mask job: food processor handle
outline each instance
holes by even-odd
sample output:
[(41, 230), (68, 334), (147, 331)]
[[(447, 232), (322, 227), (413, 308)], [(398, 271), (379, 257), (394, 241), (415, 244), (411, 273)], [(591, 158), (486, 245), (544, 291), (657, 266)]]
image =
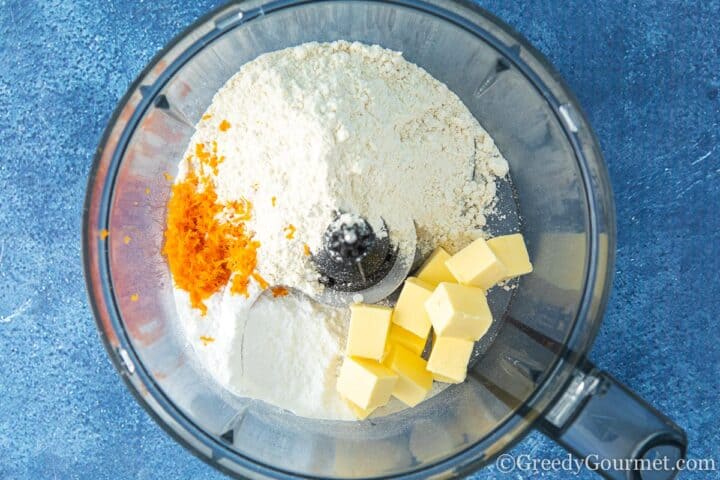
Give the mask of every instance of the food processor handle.
[(677, 462), (685, 458), (688, 438), (682, 429), (606, 372), (599, 370), (589, 362), (577, 370), (566, 391), (546, 415), (541, 428), (544, 432), (578, 457), (586, 460), (586, 465), (609, 479), (626, 480), (670, 480), (678, 474)]

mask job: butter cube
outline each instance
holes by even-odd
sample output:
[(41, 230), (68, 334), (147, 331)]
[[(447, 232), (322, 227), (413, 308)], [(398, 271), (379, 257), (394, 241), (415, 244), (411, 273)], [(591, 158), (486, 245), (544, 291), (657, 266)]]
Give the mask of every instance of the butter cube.
[(350, 305), (351, 315), (346, 351), (347, 355), (378, 360), (382, 359), (384, 352), (392, 317), (392, 309), (388, 307), (362, 304)]
[(427, 363), (424, 359), (405, 348), (396, 344), (385, 362), (388, 367), (400, 376), (391, 394), (410, 407), (414, 407), (424, 399), (432, 386), (432, 374), (426, 370)]
[(440, 375), (450, 383), (460, 383), (464, 381), (466, 377), (468, 363), (473, 349), (474, 341), (458, 338), (438, 336), (432, 349), (427, 365), (427, 369), (434, 374)]
[(444, 282), (456, 283), (457, 279), (452, 274), (445, 264), (446, 261), (452, 257), (441, 247), (438, 247), (423, 264), (420, 269), (417, 278), (430, 284), (435, 285)]
[(431, 296), (434, 286), (414, 277), (408, 277), (406, 280), (395, 307), (392, 319), (393, 323), (409, 331), (422, 338), (427, 338), (431, 327), (431, 323), (423, 306), (425, 301)]
[(343, 398), (346, 404), (357, 418), (359, 420), (363, 420), (370, 416), (371, 414), (376, 408), (363, 409), (351, 401), (344, 397)]
[(437, 335), (475, 340), (480, 339), (488, 330), (492, 322), (492, 316), (484, 291), (479, 288), (451, 283), (441, 283), (425, 303), (425, 308), (435, 331)]
[(453, 275), (460, 283), (478, 287), (488, 289), (506, 277), (508, 273), (506, 268), (490, 248), (484, 239), (478, 238), (444, 263)]
[(346, 357), (340, 370), (337, 382), (337, 389), (340, 394), (362, 409), (371, 410), (387, 403), (398, 380), (398, 375), (388, 368), (375, 361), (353, 357)]
[(434, 373), (433, 374), (431, 371), (433, 380), (444, 383), (452, 383), (450, 384), (457, 383), (454, 379), (453, 379), (440, 374)]
[(388, 347), (395, 345), (399, 345), (409, 350), (418, 356), (421, 356), (426, 344), (426, 338), (419, 337), (411, 332), (395, 324), (391, 324), (388, 336)]
[[(454, 379), (450, 378), (438, 373), (431, 372), (434, 381), (436, 381), (444, 383), (448, 383), (452, 384), (457, 382)], [(432, 345), (435, 345), (438, 337), (436, 332), (432, 332)]]
[(504, 279), (515, 277), (529, 273), (533, 270), (522, 234), (514, 234), (496, 237), (486, 241), (489, 247), (500, 261), (506, 267), (507, 271)]

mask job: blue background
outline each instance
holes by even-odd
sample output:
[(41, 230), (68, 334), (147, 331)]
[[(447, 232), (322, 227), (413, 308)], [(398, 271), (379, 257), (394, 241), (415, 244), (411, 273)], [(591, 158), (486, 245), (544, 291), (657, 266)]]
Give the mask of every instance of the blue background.
[[(222, 478), (219, 474), (174, 443), (130, 397), (105, 355), (86, 301), (80, 257), (81, 210), (86, 180), (96, 145), (117, 101), (154, 53), (183, 28), (219, 2), (199, 0), (131, 1), (72, 0), (60, 1), (0, 0), (0, 479), (63, 478)], [(720, 469), (719, 319), (720, 235), (720, 2), (593, 1), (510, 3), (494, 0), (481, 3), (521, 32), (554, 63), (581, 101), (603, 145), (617, 199), (618, 227), (617, 273), (606, 319), (591, 356), (688, 430), (691, 457), (714, 457)], [(534, 432), (511, 452), (553, 459), (565, 452)], [(586, 471), (579, 476), (548, 474), (552, 478), (597, 478)], [(491, 466), (476, 478), (494, 478), (499, 473)], [(708, 478), (707, 473), (682, 477)], [(514, 478), (532, 478), (517, 471)]]

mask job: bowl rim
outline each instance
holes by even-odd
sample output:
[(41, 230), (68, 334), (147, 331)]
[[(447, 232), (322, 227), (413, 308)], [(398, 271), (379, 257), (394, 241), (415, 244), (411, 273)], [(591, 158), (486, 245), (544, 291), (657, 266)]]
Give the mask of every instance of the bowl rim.
[[(575, 96), (548, 60), (508, 24), (470, 0), (366, 0), (370, 3), (382, 3), (411, 8), (440, 17), (479, 37), (501, 53), (534, 85), (550, 105), (575, 152), (583, 185), (589, 220), (588, 230), (589, 246), (586, 262), (585, 286), (576, 317), (566, 343), (543, 379), (521, 407), (492, 430), (486, 437), (452, 456), (412, 471), (384, 478), (425, 478), (436, 475), (460, 476), (479, 469), (522, 439), (565, 389), (576, 366), (583, 361), (598, 331), (608, 299), (613, 276), (615, 249), (615, 211), (608, 174), (596, 136)], [(100, 140), (88, 178), (83, 210), (82, 233), (82, 255), (87, 293), (99, 333), (111, 361), (135, 399), (170, 436), (203, 461), (231, 476), (239, 478), (249, 475), (273, 478), (296, 478), (298, 474), (260, 463), (230, 448), (220, 439), (197, 427), (164, 393), (145, 369), (125, 332), (110, 282), (107, 243), (97, 238), (97, 231), (108, 226), (107, 207), (112, 196), (115, 177), (127, 143), (139, 120), (167, 81), (192, 55), (229, 30), (254, 19), (280, 10), (329, 0), (278, 0), (263, 4), (263, 0), (239, 0), (221, 5), (197, 19), (161, 49), (135, 79), (118, 103)], [(184, 50), (153, 80), (149, 89), (145, 83), (162, 60), (184, 42)], [(604, 265), (600, 264), (599, 248), (601, 231), (608, 236), (607, 253)], [(122, 126), (121, 115), (139, 93), (139, 101), (132, 109), (132, 117)], [(119, 128), (121, 135), (109, 156), (108, 145)], [(220, 458), (231, 459), (237, 470), (219, 463)], [(214, 21), (215, 29), (203, 33), (203, 28)], [(503, 43), (497, 34), (513, 41), (514, 45)], [(478, 25), (478, 21), (488, 24), (495, 32)], [(572, 114), (561, 111), (569, 106)], [(530, 57), (522, 59), (522, 50)], [(537, 64), (533, 69), (528, 60)], [(242, 9), (251, 3), (253, 8)]]

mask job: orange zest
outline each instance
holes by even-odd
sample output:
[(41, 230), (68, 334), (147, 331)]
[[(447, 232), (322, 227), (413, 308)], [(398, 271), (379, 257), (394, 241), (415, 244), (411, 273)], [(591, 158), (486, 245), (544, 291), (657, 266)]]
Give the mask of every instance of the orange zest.
[(231, 125), (227, 120), (223, 119), (220, 123), (218, 129), (222, 132), (224, 132), (230, 129)]
[(311, 254), (311, 250), (309, 246), (310, 245), (304, 244), (303, 247), (303, 251), (305, 256), (310, 256)]
[(135, 293), (130, 296), (130, 300), (133, 302), (137, 302), (139, 299), (139, 295), (136, 293)]
[(217, 292), (230, 281), (232, 293), (248, 295), (248, 287), (251, 277), (263, 288), (267, 288), (267, 283), (255, 271), (257, 264), (257, 251), (260, 245), (246, 229), (244, 222), (252, 217), (252, 204), (245, 200), (223, 204), (219, 202), (213, 183), (203, 171), (203, 166), (216, 167), (220, 159), (203, 144), (196, 144), (195, 155), (201, 165), (199, 171), (191, 169), (183, 180), (174, 184), (168, 204), (167, 222), (164, 245), (162, 251), (166, 258), (176, 286), (189, 293), (191, 305), (204, 315), (208, 311), (204, 301)]
[(211, 151), (208, 151), (205, 145), (201, 143), (196, 144), (195, 151), (195, 156), (199, 161), (201, 165), (209, 167), (216, 176), (218, 173), (218, 165), (224, 161), (225, 157), (217, 155), (217, 144), (214, 140), (211, 145)]
[(204, 335), (199, 337), (200, 341), (202, 342), (204, 346), (206, 346), (210, 343), (214, 342), (215, 340), (216, 339), (210, 336), (204, 336)]
[(124, 244), (127, 245), (130, 243), (131, 239), (131, 237), (127, 235), (126, 234), (123, 239)]
[(292, 224), (289, 224), (288, 226), (284, 228), (285, 236), (288, 239), (293, 239), (296, 231), (296, 227)]
[(99, 231), (99, 235), (100, 239), (104, 240), (107, 239), (110, 233), (109, 232), (107, 229), (103, 229)]
[(253, 204), (248, 199), (242, 198), (236, 201), (232, 201), (228, 203), (227, 207), (235, 220), (244, 221), (250, 220), (252, 217), (252, 212)]
[(271, 199), (271, 204), (274, 208), (276, 206), (277, 200), (276, 196), (272, 196)]
[(270, 289), (272, 293), (273, 297), (282, 297), (288, 295), (289, 292), (287, 288), (282, 286), (275, 286)]
[(211, 114), (205, 114), (203, 115), (202, 115), (201, 119), (203, 120), (207, 120), (213, 117), (212, 116)]
[(260, 288), (264, 290), (268, 288), (269, 284), (268, 283), (262, 276), (255, 272), (255, 273), (252, 274), (253, 279), (257, 282), (260, 287)]
[(171, 180), (172, 182), (173, 178), (168, 172), (164, 172), (163, 175), (166, 180), (170, 182)]

